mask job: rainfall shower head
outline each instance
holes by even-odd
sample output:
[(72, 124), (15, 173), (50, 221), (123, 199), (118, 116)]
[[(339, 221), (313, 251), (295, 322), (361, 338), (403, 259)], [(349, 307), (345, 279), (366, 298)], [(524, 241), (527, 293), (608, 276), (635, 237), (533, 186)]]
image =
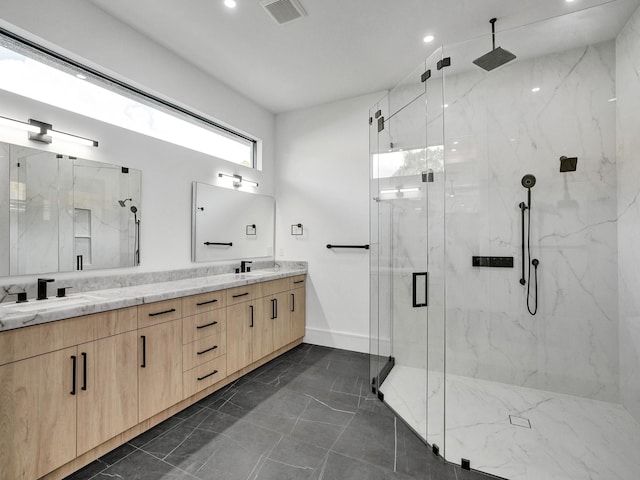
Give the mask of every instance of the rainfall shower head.
[(493, 47), (491, 51), (479, 57), (472, 62), (486, 71), (490, 71), (515, 59), (516, 55), (500, 47), (495, 47), (495, 26), (496, 18), (492, 18), (490, 21), (492, 29), (492, 43)]
[(521, 183), (524, 188), (531, 189), (536, 183), (536, 179), (534, 175), (530, 174), (525, 174), (527, 175), (524, 175), (521, 181)]
[(132, 201), (132, 198), (127, 198), (129, 199), (119, 200), (118, 201), (118, 202), (121, 207), (125, 207), (127, 201)]

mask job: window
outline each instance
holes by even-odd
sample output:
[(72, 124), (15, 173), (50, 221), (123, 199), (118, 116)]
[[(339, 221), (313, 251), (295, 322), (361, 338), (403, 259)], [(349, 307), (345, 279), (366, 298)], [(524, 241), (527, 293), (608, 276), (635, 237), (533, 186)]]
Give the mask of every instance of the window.
[(251, 168), (255, 168), (256, 141), (243, 135), (220, 126), (205, 118), (133, 88), (99, 73), (86, 71), (80, 65), (64, 62), (61, 57), (53, 58), (44, 53), (42, 47), (24, 45), (0, 35), (0, 89), (4, 90), (133, 131)]

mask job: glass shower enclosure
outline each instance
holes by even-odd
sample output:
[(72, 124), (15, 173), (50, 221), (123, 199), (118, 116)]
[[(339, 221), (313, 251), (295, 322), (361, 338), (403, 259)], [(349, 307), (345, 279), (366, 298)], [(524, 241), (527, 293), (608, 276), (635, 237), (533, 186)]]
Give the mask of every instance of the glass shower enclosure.
[[(488, 72), (473, 61), (491, 50), (491, 35), (441, 47), (370, 109), (370, 388), (436, 452), (447, 461), (511, 480), (635, 479), (640, 468), (640, 349), (637, 245), (630, 239), (638, 238), (640, 152), (640, 76), (640, 10), (636, 1), (591, 2), (586, 9), (497, 31), (499, 43), (516, 58)], [(602, 18), (612, 28), (604, 34)]]

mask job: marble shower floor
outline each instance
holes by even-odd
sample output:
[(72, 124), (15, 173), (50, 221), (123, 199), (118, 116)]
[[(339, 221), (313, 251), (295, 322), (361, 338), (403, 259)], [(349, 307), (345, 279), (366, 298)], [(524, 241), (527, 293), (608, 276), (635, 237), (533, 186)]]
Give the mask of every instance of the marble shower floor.
[[(425, 370), (396, 365), (381, 387), (385, 402), (430, 443), (439, 445), (448, 460), (459, 464), (461, 458), (470, 459), (472, 468), (511, 480), (627, 480), (636, 479), (640, 470), (640, 426), (621, 405), (454, 375), (446, 377), (446, 430), (443, 435), (444, 415), (443, 374), (429, 371), (429, 389), (428, 393)], [(429, 397), (429, 434), (425, 435), (427, 428), (427, 413), (424, 407)]]
[(370, 392), (369, 355), (365, 354), (303, 344), (163, 422), (70, 476), (67, 480), (283, 480), (483, 480), (487, 476), (448, 464), (438, 457), (380, 401)]

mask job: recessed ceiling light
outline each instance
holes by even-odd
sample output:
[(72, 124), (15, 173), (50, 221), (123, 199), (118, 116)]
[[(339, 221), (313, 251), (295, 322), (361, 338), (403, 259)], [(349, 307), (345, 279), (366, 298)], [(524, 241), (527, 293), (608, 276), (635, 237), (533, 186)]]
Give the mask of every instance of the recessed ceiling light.
[(571, 3), (575, 1), (573, 0), (566, 0), (567, 3)]
[(451, 152), (455, 152), (458, 150), (454, 148), (453, 149), (452, 147)]
[(228, 7), (229, 8), (235, 8), (236, 6), (236, 1), (234, 0), (224, 0), (224, 5)]
[(85, 80), (87, 77), (83, 74), (79, 73), (75, 75), (78, 79)]
[(540, 92), (539, 91), (541, 90), (540, 87), (535, 87), (530, 90), (534, 93)]
[(453, 145), (458, 145), (459, 143), (459, 141), (455, 141), (454, 140)]
[(615, 97), (608, 99), (608, 102), (614, 102), (618, 99)]
[(431, 42), (436, 38), (432, 35), (428, 35), (424, 37), (423, 40), (424, 43), (429, 43)]

